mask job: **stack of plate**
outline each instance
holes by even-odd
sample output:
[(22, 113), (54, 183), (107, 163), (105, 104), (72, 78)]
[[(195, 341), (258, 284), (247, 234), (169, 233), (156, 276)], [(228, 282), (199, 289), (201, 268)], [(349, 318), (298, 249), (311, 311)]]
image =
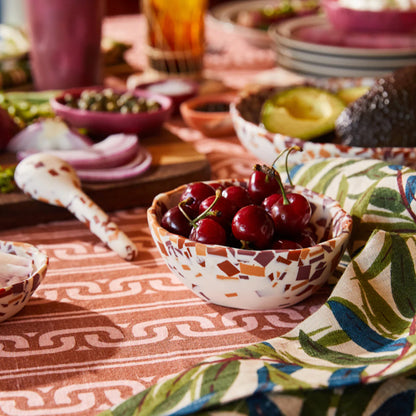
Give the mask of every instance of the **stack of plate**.
[(270, 27), (268, 33), (273, 42), (273, 47), (277, 54), (278, 65), (295, 72), (310, 76), (325, 77), (354, 77), (379, 76), (393, 71), (401, 67), (412, 65), (416, 65), (416, 32), (403, 34), (371, 33), (343, 33), (333, 28), (323, 14), (296, 18), (287, 21)]

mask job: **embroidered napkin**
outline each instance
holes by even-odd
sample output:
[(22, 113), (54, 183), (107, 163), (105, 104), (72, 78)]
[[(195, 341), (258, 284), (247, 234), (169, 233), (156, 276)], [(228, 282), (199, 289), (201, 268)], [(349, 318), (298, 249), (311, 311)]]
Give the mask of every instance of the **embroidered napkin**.
[(320, 309), (287, 334), (237, 350), (208, 358), (199, 364), (136, 395), (110, 410), (103, 412), (100, 416), (161, 415), (307, 415), (318, 414), (361, 415), (412, 414), (415, 407), (416, 379), (416, 314), (416, 198), (416, 172), (408, 168), (374, 160), (350, 159), (328, 159), (310, 162), (294, 168), (291, 173), (293, 182), (335, 198), (354, 218), (354, 226), (349, 252), (351, 258), (328, 300)]

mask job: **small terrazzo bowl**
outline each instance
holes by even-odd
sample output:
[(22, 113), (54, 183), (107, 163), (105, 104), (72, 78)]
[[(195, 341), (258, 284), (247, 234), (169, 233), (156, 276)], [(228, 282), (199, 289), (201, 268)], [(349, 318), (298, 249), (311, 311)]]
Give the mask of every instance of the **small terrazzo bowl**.
[[(178, 203), (181, 194), (186, 187), (185, 185), (167, 192), (157, 195), (147, 213), (149, 227), (155, 243), (162, 257), (170, 269), (184, 285), (205, 301), (232, 308), (258, 310), (266, 310), (287, 307), (303, 300), (311, 295), (326, 282), (336, 268), (346, 248), (352, 229), (352, 219), (336, 201), (296, 185), (294, 190), (303, 194), (309, 199), (313, 210), (311, 222), (319, 242), (316, 246), (295, 250), (277, 250), (269, 249), (260, 251), (238, 249), (226, 246), (201, 244), (171, 233), (161, 227), (160, 222), (164, 212)], [(225, 180), (216, 182), (232, 184), (245, 184), (245, 181)]]
[[(102, 87), (87, 87), (85, 88), (77, 88), (65, 90), (57, 96), (51, 99), (51, 106), (56, 115), (60, 117), (72, 127), (86, 129), (89, 133), (99, 136), (106, 136), (119, 133), (132, 134), (137, 134), (141, 136), (146, 136), (158, 133), (164, 122), (168, 120), (172, 113), (172, 100), (166, 96), (138, 89), (130, 92), (137, 98), (141, 97), (158, 102), (162, 106), (158, 110), (149, 112), (131, 113), (123, 114), (119, 112), (95, 111), (73, 108), (65, 104), (64, 95), (71, 94), (74, 98), (78, 98), (84, 90), (90, 90), (99, 91), (103, 89)], [(121, 94), (127, 91), (114, 90)]]
[(45, 276), (49, 263), (49, 259), (47, 255), (36, 247), (32, 245), (25, 243), (5, 241), (0, 241), (0, 253), (4, 253), (16, 255), (28, 259), (32, 262), (32, 271), (29, 276), (24, 279), (11, 278), (10, 284), (0, 288), (0, 322), (3, 322), (16, 314), (23, 309)]
[[(192, 98), (184, 102), (180, 106), (180, 112), (186, 124), (191, 127), (199, 131), (207, 137), (221, 137), (230, 136), (235, 134), (232, 120), (230, 115), (229, 108), (230, 103), (237, 97), (232, 93), (213, 93), (211, 94), (203, 95)], [(226, 111), (204, 111), (198, 109), (202, 106), (206, 106), (215, 105), (217, 102), (228, 106)]]
[[(333, 157), (360, 158), (371, 158), (409, 166), (416, 166), (416, 147), (368, 147), (346, 146), (330, 139), (336, 139), (328, 136), (322, 141), (317, 140), (305, 141), (298, 138), (270, 132), (260, 122), (260, 115), (262, 103), (281, 87), (271, 86), (260, 86), (249, 91), (242, 92), (230, 106), (230, 113), (238, 139), (243, 146), (252, 154), (270, 166), (280, 153), (290, 147), (296, 145), (302, 148), (303, 152), (292, 152), (290, 159), (290, 164), (301, 164), (313, 160)], [(306, 84), (326, 89), (333, 92), (355, 87), (369, 87), (375, 83), (375, 78), (331, 78), (321, 80), (307, 81)]]

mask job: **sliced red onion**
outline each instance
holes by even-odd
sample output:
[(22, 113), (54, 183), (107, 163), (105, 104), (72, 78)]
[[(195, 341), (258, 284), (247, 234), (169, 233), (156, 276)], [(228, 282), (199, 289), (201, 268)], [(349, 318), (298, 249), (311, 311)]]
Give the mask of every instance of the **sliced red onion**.
[(94, 142), (88, 137), (79, 133), (75, 130), (70, 128), (67, 124), (59, 119), (50, 118), (38, 121), (29, 125), (14, 136), (8, 144), (7, 150), (11, 152), (26, 151), (47, 151), (55, 149), (60, 150), (85, 149), (89, 148)]
[[(124, 165), (132, 160), (136, 155), (139, 149), (139, 141), (136, 135), (119, 133), (109, 136), (102, 141), (84, 149), (62, 150), (48, 150), (47, 153), (52, 154), (68, 162), (76, 169), (95, 169), (112, 168), (118, 166)], [(23, 159), (31, 154), (36, 153), (36, 151), (25, 151), (16, 153), (19, 160)]]
[(101, 182), (122, 180), (132, 178), (140, 175), (147, 171), (151, 167), (152, 158), (151, 154), (144, 148), (140, 147), (135, 158), (125, 165), (104, 169), (76, 169), (78, 175), (81, 180), (89, 182)]

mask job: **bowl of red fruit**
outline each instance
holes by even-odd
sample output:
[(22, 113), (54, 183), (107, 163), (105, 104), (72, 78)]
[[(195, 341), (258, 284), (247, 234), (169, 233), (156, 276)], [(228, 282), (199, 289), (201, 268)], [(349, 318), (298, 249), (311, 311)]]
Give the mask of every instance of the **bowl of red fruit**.
[(352, 229), (352, 219), (337, 202), (332, 199), (297, 185), (282, 184), (277, 175), (264, 166), (256, 165), (251, 176), (246, 180), (233, 179), (190, 183), (156, 196), (147, 212), (148, 221), (152, 236), (161, 255), (170, 269), (182, 283), (204, 300), (216, 304), (233, 308), (259, 310), (275, 309), (290, 306), (307, 298), (323, 285), (335, 270), (346, 248)]

